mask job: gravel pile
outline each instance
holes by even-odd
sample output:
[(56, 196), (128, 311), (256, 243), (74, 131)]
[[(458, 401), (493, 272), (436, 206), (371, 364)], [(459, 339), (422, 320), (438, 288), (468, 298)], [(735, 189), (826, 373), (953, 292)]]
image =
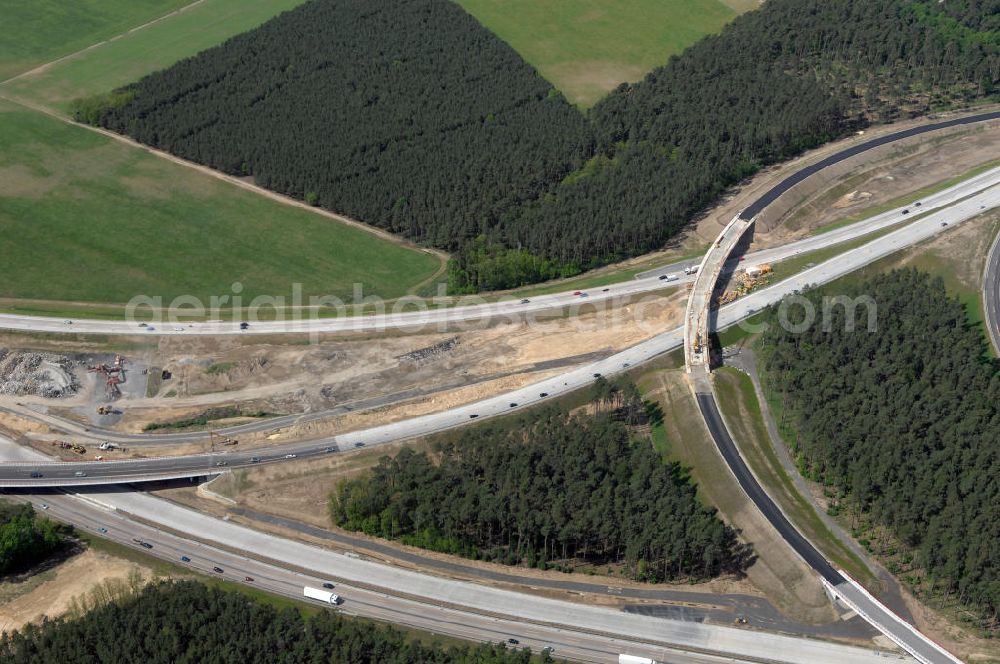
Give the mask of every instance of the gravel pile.
[(54, 354), (0, 349), (0, 394), (16, 396), (30, 395), (51, 398), (57, 398), (75, 394), (80, 386), (73, 369), (74, 362), (66, 357)]
[(428, 347), (423, 348), (416, 350), (397, 356), (397, 359), (403, 362), (421, 362), (419, 361), (430, 359), (448, 352), (455, 348), (459, 344), (458, 337), (453, 337)]

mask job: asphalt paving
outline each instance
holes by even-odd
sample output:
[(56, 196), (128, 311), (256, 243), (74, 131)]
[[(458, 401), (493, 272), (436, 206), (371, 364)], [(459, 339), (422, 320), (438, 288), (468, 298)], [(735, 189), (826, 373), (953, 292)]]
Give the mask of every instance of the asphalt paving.
[(536, 648), (555, 645), (554, 654), (584, 661), (615, 662), (619, 653), (640, 654), (667, 662), (698, 662), (713, 661), (854, 664), (907, 660), (885, 651), (751, 630), (644, 616), (586, 603), (568, 602), (396, 568), (263, 533), (193, 511), (142, 493), (126, 491), (92, 492), (83, 497), (51, 494), (26, 496), (40, 511), (98, 534), (139, 548), (135, 538), (151, 546), (141, 550), (209, 575), (219, 566), (223, 578), (299, 598), (303, 587), (332, 582), (344, 601), (337, 610), (477, 640), (502, 640), (513, 637)]
[(987, 258), (983, 280), (983, 299), (985, 318), (985, 323), (995, 353), (1000, 355), (1000, 235), (998, 235), (992, 245)]
[(766, 192), (743, 210), (739, 216), (746, 220), (752, 219), (790, 189), (812, 175), (824, 169), (875, 148), (908, 138), (943, 129), (993, 120), (1000, 118), (1000, 112), (990, 112), (922, 125), (881, 136), (841, 150), (811, 165), (797, 171)]
[(471, 578), (520, 586), (566, 591), (575, 593), (604, 595), (631, 600), (674, 602), (669, 605), (646, 603), (626, 606), (624, 610), (647, 615), (685, 620), (706, 621), (718, 624), (731, 624), (737, 616), (748, 617), (754, 627), (788, 634), (819, 637), (870, 638), (878, 633), (860, 618), (819, 625), (801, 622), (783, 614), (764, 598), (745, 594), (722, 594), (643, 587), (611, 586), (600, 583), (550, 579), (489, 570), (394, 547), (369, 538), (364, 538), (320, 528), (299, 521), (238, 506), (227, 508), (231, 514), (277, 526), (336, 544), (356, 552), (364, 552), (395, 559), (424, 568)]
[(774, 502), (770, 498), (756, 480), (739, 453), (724, 423), (713, 394), (699, 392), (696, 396), (699, 408), (719, 451), (742, 488), (779, 534), (795, 551), (812, 568), (831, 584), (836, 585), (845, 581), (844, 577), (794, 528)]
[[(556, 396), (589, 386), (599, 376), (616, 375), (680, 347), (683, 342), (683, 328), (676, 328), (655, 336), (618, 353), (513, 391), (454, 408), (401, 421), (337, 435), (327, 439), (288, 444), (258, 452), (232, 452), (122, 461), (85, 462), (37, 464), (5, 464), (0, 467), (0, 487), (75, 486), (207, 475), (254, 463), (250, 457), (259, 456), (261, 463), (326, 454), (359, 446), (374, 446), (431, 434), (544, 403)], [(983, 210), (1000, 206), (1000, 185), (996, 185), (915, 220), (874, 240), (763, 289), (754, 292), (718, 311), (716, 329), (736, 324), (764, 307), (778, 303), (786, 296), (836, 279), (908, 246), (933, 237), (962, 222), (981, 214)], [(31, 472), (40, 472), (44, 476), (32, 478)]]
[[(431, 303), (425, 310), (407, 311), (406, 306), (394, 304), (384, 314), (253, 322), (247, 330), (241, 330), (238, 322), (214, 321), (178, 324), (169, 321), (145, 327), (123, 320), (54, 319), (50, 317), (0, 313), (0, 329), (67, 334), (170, 336), (304, 334), (423, 329), (445, 331), (469, 321), (519, 321), (531, 316), (563, 309), (571, 314), (596, 307), (620, 304), (626, 299), (694, 282), (694, 275), (683, 275), (683, 267), (700, 263), (700, 259), (644, 271), (633, 280), (592, 289), (526, 297), (512, 296), (493, 302), (455, 306)], [(749, 254), (745, 258), (751, 262), (775, 262), (859, 238), (867, 234), (910, 221), (910, 216), (902, 211), (917, 213), (913, 206), (905, 205), (855, 223), (778, 247)], [(926, 197), (920, 201), (920, 214), (940, 209), (1000, 182), (1000, 166), (968, 179), (943, 191)], [(659, 277), (675, 272), (678, 279), (667, 282)]]

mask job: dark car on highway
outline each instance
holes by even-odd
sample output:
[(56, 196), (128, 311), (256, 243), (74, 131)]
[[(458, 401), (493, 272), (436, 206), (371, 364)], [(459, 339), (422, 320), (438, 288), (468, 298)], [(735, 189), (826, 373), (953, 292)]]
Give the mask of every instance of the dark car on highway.
[(220, 574), (224, 573), (224, 570), (221, 568), (217, 566), (215, 566), (214, 568), (213, 566), (213, 571)]
[(147, 542), (141, 542), (140, 545), (141, 546), (147, 549), (152, 549), (153, 545)]
[(330, 582), (324, 582), (322, 585), (323, 588), (328, 589), (334, 589), (334, 584)]

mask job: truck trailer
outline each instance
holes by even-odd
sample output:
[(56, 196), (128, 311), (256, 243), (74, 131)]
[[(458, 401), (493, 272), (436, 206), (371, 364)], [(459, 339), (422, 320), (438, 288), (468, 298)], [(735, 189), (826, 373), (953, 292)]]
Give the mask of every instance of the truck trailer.
[(658, 662), (650, 658), (635, 656), (624, 654), (619, 654), (619, 664), (661, 664)]
[(341, 602), (339, 596), (331, 592), (325, 590), (309, 587), (304, 587), (304, 597), (320, 601), (335, 606)]

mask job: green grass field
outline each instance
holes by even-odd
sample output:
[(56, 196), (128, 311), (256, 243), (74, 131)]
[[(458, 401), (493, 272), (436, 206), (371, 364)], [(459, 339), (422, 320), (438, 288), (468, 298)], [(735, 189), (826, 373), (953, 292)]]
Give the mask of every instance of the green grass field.
[(515, 49), (574, 104), (588, 108), (623, 81), (639, 81), (648, 72), (705, 35), (718, 31), (739, 12), (753, 7), (756, 3), (746, 0), (726, 3), (720, 0), (620, 0), (614, 3), (598, 0), (456, 0), (461, 6)]
[(406, 247), (301, 209), (287, 206), (120, 143), (102, 135), (5, 102), (0, 104), (0, 236), (0, 297), (122, 303), (137, 294), (159, 295), (168, 300), (180, 294), (206, 296), (229, 294), (232, 282), (242, 282), (244, 302), (258, 294), (290, 295), (293, 282), (303, 283), (303, 293), (348, 296), (355, 281), (364, 283), (365, 294), (376, 293), (386, 298), (398, 296), (435, 273), (441, 263), (434, 255)]
[(70, 3), (63, 0), (10, 0), (3, 5), (3, 29), (0, 33), (0, 81), (72, 53), (119, 34), (133, 27), (158, 18), (191, 3), (194, 0), (74, 0)]
[[(145, 75), (168, 66), (179, 60), (221, 43), (228, 38), (257, 26), (281, 12), (301, 4), (304, 0), (204, 0), (182, 12), (63, 61), (44, 71), (0, 86), (0, 94), (24, 99), (62, 110), (75, 98), (105, 92), (138, 79)], [(79, 3), (59, 3), (59, 9), (51, 12), (59, 16), (59, 22), (69, 23), (71, 15), (65, 7)], [(48, 48), (53, 49), (59, 38), (57, 34), (47, 34)], [(185, 2), (158, 0), (159, 4), (189, 4)], [(125, 0), (112, 0), (111, 5), (128, 4)], [(38, 48), (46, 46), (40, 35)], [(156, 0), (144, 0), (144, 4), (153, 4)], [(96, 0), (90, 0), (85, 4), (96, 4)], [(127, 23), (119, 32), (128, 28)]]

